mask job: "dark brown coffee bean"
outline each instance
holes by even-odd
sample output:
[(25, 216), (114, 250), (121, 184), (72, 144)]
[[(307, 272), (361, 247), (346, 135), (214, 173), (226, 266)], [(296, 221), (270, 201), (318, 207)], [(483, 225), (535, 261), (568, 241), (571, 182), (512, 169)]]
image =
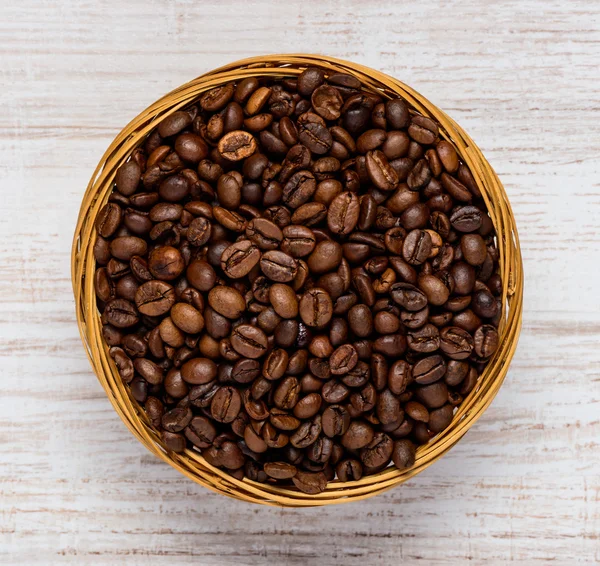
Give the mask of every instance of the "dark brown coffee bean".
[(484, 263), (487, 255), (487, 250), (483, 238), (478, 234), (464, 234), (461, 239), (461, 248), (465, 261), (471, 265), (478, 266)]
[(406, 389), (412, 380), (412, 368), (405, 360), (397, 360), (392, 365), (390, 369), (389, 374), (387, 377), (388, 381), (388, 385), (391, 392), (397, 395), (400, 395), (406, 391)]
[(248, 358), (256, 359), (265, 354), (267, 349), (267, 338), (263, 331), (259, 328), (244, 324), (235, 327), (231, 335), (231, 342), (233, 347), (239, 354)]
[(392, 457), (394, 464), (398, 469), (404, 469), (413, 466), (415, 461), (416, 446), (409, 440), (403, 439), (401, 440), (396, 440), (394, 443)]
[(281, 242), (281, 251), (295, 258), (304, 257), (308, 255), (314, 250), (316, 243), (315, 237), (311, 229), (305, 226), (292, 224), (283, 228), (283, 239)]
[(212, 360), (205, 358), (194, 358), (183, 364), (180, 371), (182, 379), (187, 383), (194, 385), (199, 385), (208, 383), (215, 379), (217, 375), (217, 366)]
[(425, 385), (436, 382), (443, 377), (446, 371), (446, 365), (442, 357), (438, 355), (429, 356), (418, 361), (413, 368), (413, 375), (415, 382), (421, 385)]
[(455, 327), (445, 327), (440, 332), (440, 348), (446, 355), (452, 359), (459, 360), (465, 359), (469, 357), (473, 349), (473, 339), (471, 335), (461, 328)]
[(429, 430), (434, 433), (438, 433), (447, 428), (450, 424), (452, 420), (453, 416), (453, 408), (451, 404), (447, 404), (442, 407), (431, 411), (429, 420), (428, 425)]
[(212, 288), (208, 296), (208, 302), (212, 309), (223, 316), (232, 320), (239, 318), (244, 311), (246, 304), (242, 295), (232, 287), (220, 286)]
[(314, 176), (312, 172), (306, 170), (302, 170), (294, 173), (285, 184), (283, 188), (282, 200), (288, 207), (294, 209), (306, 203), (312, 197), (316, 190), (317, 184)]
[(376, 408), (377, 416), (381, 424), (385, 425), (397, 421), (403, 420), (403, 412), (400, 407), (400, 403), (398, 399), (389, 389), (385, 389), (378, 396)]
[(408, 347), (412, 350), (419, 353), (430, 353), (436, 351), (440, 346), (440, 337), (438, 329), (429, 323), (424, 326), (415, 330), (410, 329), (407, 333), (407, 337)]
[(175, 452), (179, 453), (185, 451), (186, 445), (185, 437), (178, 433), (173, 433), (163, 430), (161, 433), (162, 440), (165, 445), (166, 449)]
[(365, 305), (360, 304), (352, 307), (348, 312), (347, 319), (348, 317), (348, 322), (353, 333), (360, 338), (365, 338), (371, 335), (373, 331), (373, 316), (370, 308)]
[(390, 294), (395, 302), (408, 311), (419, 311), (427, 306), (427, 298), (425, 294), (416, 287), (407, 283), (396, 283), (391, 288)]
[(297, 488), (304, 493), (310, 494), (314, 495), (323, 492), (327, 485), (327, 478), (323, 472), (314, 472), (314, 473), (302, 471), (298, 471), (295, 476), (292, 477), (292, 481)]
[(139, 322), (139, 316), (135, 307), (131, 302), (123, 299), (113, 299), (106, 304), (103, 313), (103, 318), (108, 323), (118, 328), (127, 328), (133, 326)]
[(294, 416), (300, 419), (306, 419), (311, 418), (318, 413), (321, 407), (322, 400), (321, 396), (316, 392), (311, 392), (299, 399), (293, 410)]
[(331, 240), (325, 240), (316, 244), (314, 249), (307, 261), (310, 272), (320, 274), (336, 269), (341, 264), (343, 250), (339, 243)]
[(273, 250), (277, 248), (283, 239), (283, 235), (281, 229), (274, 223), (264, 218), (256, 218), (249, 222), (246, 229), (246, 236), (262, 250)]
[(211, 403), (211, 416), (217, 421), (223, 423), (230, 423), (237, 417), (242, 405), (242, 400), (238, 391), (234, 387), (228, 386), (226, 387), (221, 387), (213, 397)]
[(226, 249), (221, 256), (221, 267), (224, 273), (229, 277), (233, 279), (238, 279), (247, 275), (259, 262), (261, 255), (259, 248), (253, 244), (250, 240), (242, 240), (230, 246)]
[(304, 323), (311, 327), (323, 327), (330, 321), (333, 313), (333, 305), (330, 297), (323, 289), (315, 288), (305, 292), (300, 301), (299, 309), (300, 315)]
[(98, 234), (104, 238), (109, 238), (116, 232), (120, 225), (122, 218), (122, 210), (117, 203), (107, 203), (99, 212), (95, 222), (95, 226)]
[[(428, 408), (431, 409), (439, 408), (446, 403), (448, 395), (448, 389), (446, 385), (443, 381), (437, 381), (437, 382), (417, 388), (415, 391), (415, 397), (424, 405)], [(421, 420), (410, 414), (406, 405), (405, 409), (407, 413), (412, 418), (416, 420)]]
[(328, 85), (323, 85), (318, 87), (312, 92), (311, 99), (312, 105), (315, 111), (326, 120), (337, 120), (340, 116), (343, 103), (342, 97), (337, 89)]
[(284, 284), (276, 283), (271, 286), (269, 292), (269, 300), (275, 311), (281, 318), (289, 319), (297, 317), (298, 313), (298, 302), (295, 291), (289, 286)]
[(350, 424), (350, 416), (347, 410), (342, 405), (331, 405), (324, 410), (322, 417), (322, 423), (323, 433), (330, 438), (343, 435), (347, 430)]
[(317, 414), (311, 421), (307, 421), (301, 424), (294, 434), (290, 438), (290, 443), (297, 448), (306, 448), (315, 442), (319, 436), (322, 430), (321, 416)]
[(384, 153), (379, 150), (367, 151), (366, 158), (366, 169), (372, 183), (378, 188), (383, 191), (391, 191), (395, 189), (400, 181), (397, 173), (394, 168), (390, 165)]
[(117, 189), (120, 193), (126, 196), (131, 196), (138, 188), (141, 176), (142, 170), (140, 166), (136, 161), (132, 159), (120, 167), (117, 171), (115, 178)]
[(200, 291), (205, 292), (210, 291), (214, 286), (216, 282), (216, 274), (212, 266), (204, 260), (195, 260), (190, 263), (186, 271), (186, 277), (190, 284)]
[(169, 246), (161, 246), (154, 249), (150, 254), (148, 262), (148, 267), (153, 276), (158, 279), (169, 281), (177, 278), (185, 268), (185, 263), (181, 254), (176, 248)]
[(416, 115), (412, 117), (408, 132), (411, 138), (421, 144), (430, 145), (436, 141), (438, 133), (438, 125), (432, 120), (423, 116)]
[(452, 144), (444, 140), (442, 140), (437, 143), (436, 149), (438, 156), (444, 167), (449, 173), (456, 173), (459, 165), (458, 156)]
[(334, 198), (329, 207), (327, 218), (328, 226), (333, 233), (344, 235), (350, 233), (355, 227), (358, 221), (360, 210), (360, 205), (358, 197), (354, 193), (348, 192), (344, 192)]
[(296, 260), (289, 255), (280, 251), (275, 250), (265, 252), (260, 259), (260, 267), (265, 276), (274, 281), (284, 283), (292, 281), (297, 273), (298, 267)]
[(225, 134), (220, 140), (218, 144), (218, 149), (221, 156), (230, 161), (239, 161), (252, 155), (256, 151), (258, 146), (256, 140), (251, 133), (240, 130), (236, 130)]
[(211, 446), (217, 434), (216, 430), (212, 422), (207, 417), (201, 416), (194, 416), (184, 431), (184, 435), (193, 444), (199, 448), (207, 448)]
[(374, 437), (374, 432), (371, 426), (365, 422), (361, 421), (352, 421), (346, 431), (342, 436), (341, 441), (342, 445), (348, 449), (353, 450), (361, 449), (370, 444)]
[(327, 208), (325, 205), (318, 202), (308, 202), (295, 210), (291, 219), (293, 223), (306, 226), (312, 226), (320, 223), (327, 215)]
[(404, 259), (411, 265), (419, 265), (428, 259), (432, 248), (432, 242), (430, 234), (426, 230), (414, 229), (406, 237), (403, 244), (402, 254)]
[(397, 98), (386, 101), (385, 106), (385, 114), (387, 122), (392, 128), (397, 129), (404, 128), (408, 126), (410, 122), (410, 114), (406, 103), (403, 99)]
[(478, 290), (473, 295), (471, 305), (473, 312), (480, 317), (489, 318), (495, 317), (499, 311), (499, 306), (497, 301), (489, 291), (485, 290)]
[(169, 432), (180, 432), (189, 424), (193, 416), (191, 409), (188, 407), (177, 407), (164, 414), (161, 420), (162, 427)]
[(488, 358), (494, 354), (498, 347), (499, 343), (499, 336), (497, 331), (493, 326), (485, 324), (479, 327), (474, 334), (474, 352), (481, 358)]
[(331, 356), (329, 362), (330, 366), (330, 370), (333, 375), (342, 375), (347, 373), (355, 367), (358, 362), (358, 355), (354, 347), (349, 344), (345, 344), (336, 349)]
[(370, 443), (360, 451), (360, 458), (366, 468), (379, 468), (388, 464), (392, 457), (394, 444), (391, 438), (383, 432), (377, 432)]
[(358, 481), (362, 476), (362, 467), (359, 461), (354, 459), (345, 459), (338, 463), (336, 467), (336, 473), (339, 480), (343, 482), (352, 481)]

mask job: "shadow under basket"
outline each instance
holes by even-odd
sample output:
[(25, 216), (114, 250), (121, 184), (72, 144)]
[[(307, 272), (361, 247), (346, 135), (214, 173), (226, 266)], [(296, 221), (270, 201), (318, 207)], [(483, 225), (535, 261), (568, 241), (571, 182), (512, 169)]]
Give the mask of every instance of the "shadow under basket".
[[(467, 431), (488, 407), (501, 386), (516, 348), (522, 320), (523, 268), (516, 226), (506, 193), (496, 174), (474, 142), (452, 119), (422, 96), (398, 80), (364, 66), (323, 56), (303, 55), (272, 55), (246, 59), (212, 71), (178, 88), (151, 105), (124, 128), (107, 149), (94, 173), (83, 198), (73, 241), (71, 264), (77, 319), (82, 339), (94, 370), (115, 410), (132, 433), (154, 454), (197, 483), (214, 491), (240, 500), (268, 505), (292, 507), (320, 506), (361, 500), (378, 494), (406, 481), (426, 468), (448, 451)], [(305, 494), (293, 488), (259, 483), (247, 479), (239, 480), (208, 464), (198, 452), (189, 449), (182, 453), (174, 453), (166, 450), (158, 433), (152, 428), (144, 411), (130, 395), (128, 388), (122, 381), (102, 336), (102, 329), (92, 278), (96, 264), (92, 248), (96, 240), (95, 219), (112, 191), (116, 171), (162, 119), (197, 100), (202, 93), (225, 83), (251, 77), (273, 78), (296, 77), (308, 66), (320, 67), (327, 75), (340, 72), (352, 74), (361, 81), (364, 90), (375, 92), (385, 98), (402, 97), (414, 111), (433, 119), (439, 124), (440, 136), (453, 144), (462, 160), (469, 168), (481, 192), (496, 231), (499, 254), (499, 270), (502, 280), (502, 316), (499, 326), (499, 346), (480, 376), (476, 386), (459, 406), (450, 425), (427, 444), (418, 448), (414, 466), (400, 471), (393, 465), (378, 473), (351, 482), (331, 481), (324, 492), (314, 495)]]

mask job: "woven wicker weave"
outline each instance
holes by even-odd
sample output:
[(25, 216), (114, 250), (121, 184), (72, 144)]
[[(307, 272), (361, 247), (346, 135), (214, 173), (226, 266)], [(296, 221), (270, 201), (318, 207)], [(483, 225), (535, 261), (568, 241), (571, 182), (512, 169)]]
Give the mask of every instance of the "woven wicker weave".
[[(387, 75), (357, 64), (321, 56), (301, 55), (272, 55), (243, 60), (210, 72), (176, 89), (153, 104), (127, 125), (110, 145), (96, 169), (84, 195), (76, 228), (72, 250), (72, 278), (78, 323), (82, 339), (94, 370), (116, 412), (131, 431), (150, 451), (196, 482), (214, 491), (243, 500), (262, 504), (294, 507), (315, 506), (361, 500), (383, 492), (405, 481), (425, 469), (451, 448), (467, 431), (491, 403), (503, 381), (516, 348), (521, 325), (523, 282), (522, 260), (514, 217), (504, 189), (497, 176), (478, 148), (464, 131), (447, 115), (409, 87)], [(356, 76), (367, 90), (376, 91), (385, 97), (401, 96), (418, 112), (437, 121), (440, 127), (440, 136), (453, 143), (462, 160), (468, 165), (482, 193), (498, 237), (499, 268), (503, 283), (503, 315), (499, 326), (500, 342), (498, 349), (480, 377), (476, 387), (459, 407), (450, 426), (417, 451), (416, 463), (410, 468), (401, 471), (392, 466), (381, 472), (352, 482), (331, 481), (324, 492), (316, 495), (308, 495), (294, 489), (262, 484), (245, 479), (241, 481), (206, 463), (198, 453), (189, 449), (179, 455), (165, 450), (159, 435), (151, 427), (143, 409), (130, 397), (127, 387), (123, 383), (103, 341), (92, 277), (85, 277), (95, 271), (93, 248), (96, 238), (94, 222), (102, 206), (107, 202), (117, 169), (162, 119), (197, 99), (203, 92), (224, 83), (254, 76), (276, 78), (297, 76), (307, 66), (318, 66), (327, 73), (344, 72)]]

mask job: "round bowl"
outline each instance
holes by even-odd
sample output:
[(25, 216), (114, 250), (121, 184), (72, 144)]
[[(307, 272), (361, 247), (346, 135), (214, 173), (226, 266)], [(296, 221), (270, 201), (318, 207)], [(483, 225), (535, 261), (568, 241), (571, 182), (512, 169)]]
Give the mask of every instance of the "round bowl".
[[(261, 56), (238, 61), (205, 74), (172, 91), (147, 108), (121, 131), (108, 148), (94, 172), (83, 198), (73, 241), (71, 265), (77, 319), (82, 340), (93, 368), (113, 407), (132, 433), (154, 454), (194, 481), (216, 492), (241, 500), (268, 505), (295, 507), (317, 506), (361, 500), (376, 495), (404, 482), (429, 466), (454, 446), (483, 413), (497, 393), (506, 375), (517, 345), (522, 315), (523, 269), (516, 225), (506, 193), (498, 177), (479, 149), (462, 128), (441, 110), (411, 88), (390, 76), (361, 65), (329, 57), (299, 54)], [(380, 472), (352, 482), (331, 481), (323, 493), (309, 495), (295, 489), (254, 482), (248, 479), (238, 480), (207, 463), (199, 453), (189, 449), (182, 453), (168, 451), (143, 410), (131, 396), (128, 388), (122, 381), (102, 336), (100, 314), (97, 308), (93, 282), (95, 263), (93, 247), (97, 237), (93, 222), (112, 191), (116, 171), (162, 119), (195, 101), (203, 92), (225, 83), (249, 77), (296, 77), (308, 66), (320, 67), (326, 74), (341, 72), (352, 74), (360, 80), (365, 90), (376, 92), (385, 98), (403, 97), (413, 111), (433, 119), (439, 124), (440, 136), (453, 144), (462, 160), (469, 168), (481, 192), (496, 231), (499, 254), (499, 272), (502, 278), (502, 316), (499, 326), (500, 345), (480, 376), (476, 386), (458, 408), (450, 426), (418, 449), (414, 466), (401, 470), (392, 466)]]

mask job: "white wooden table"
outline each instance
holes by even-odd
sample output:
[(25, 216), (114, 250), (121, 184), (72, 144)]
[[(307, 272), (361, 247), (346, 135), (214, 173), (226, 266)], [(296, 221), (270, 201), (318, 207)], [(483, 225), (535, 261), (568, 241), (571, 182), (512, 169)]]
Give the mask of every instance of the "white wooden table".
[[(0, 563), (10, 565), (324, 564), (367, 565), (413, 564), (600, 563), (600, 297), (598, 271), (600, 260), (600, 4), (596, 0), (433, 1), (235, 1), (83, 0), (70, 2), (4, 1), (0, 21), (0, 239)], [(404, 486), (362, 503), (320, 509), (288, 510), (257, 507), (220, 497), (190, 482), (146, 452), (118, 419), (91, 371), (78, 337), (69, 274), (69, 254), (73, 228), (84, 188), (105, 147), (125, 123), (162, 94), (209, 69), (252, 54), (300, 51), (319, 52), (354, 60), (398, 76), (450, 113), (477, 141), (505, 183), (519, 226), (526, 272), (524, 325), (520, 345), (505, 385), (489, 410), (450, 454)]]

